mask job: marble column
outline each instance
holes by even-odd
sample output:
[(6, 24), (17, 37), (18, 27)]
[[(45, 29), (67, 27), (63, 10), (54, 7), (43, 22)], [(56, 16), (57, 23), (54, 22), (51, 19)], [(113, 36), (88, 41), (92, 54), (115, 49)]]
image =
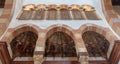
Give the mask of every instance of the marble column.
[(115, 42), (112, 52), (110, 56), (109, 61), (111, 64), (119, 64), (120, 60), (120, 41), (118, 40), (116, 41)]
[(33, 56), (34, 60), (34, 64), (42, 64), (44, 61), (44, 47), (39, 47), (37, 46), (34, 53), (34, 58)]
[(89, 64), (89, 58), (88, 53), (85, 48), (80, 48), (79, 51), (78, 55), (80, 64)]
[(34, 55), (34, 64), (42, 64), (44, 62), (44, 58), (43, 55)]

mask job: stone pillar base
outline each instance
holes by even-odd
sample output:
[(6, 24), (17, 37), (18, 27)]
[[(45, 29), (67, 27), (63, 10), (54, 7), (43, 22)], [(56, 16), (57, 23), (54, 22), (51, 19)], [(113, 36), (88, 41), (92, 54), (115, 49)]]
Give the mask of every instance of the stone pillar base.
[(38, 61), (34, 61), (34, 64), (42, 64), (42, 63)]
[(34, 58), (34, 64), (42, 64), (44, 61), (43, 55), (35, 55)]
[(79, 64), (89, 64), (89, 62), (82, 62)]

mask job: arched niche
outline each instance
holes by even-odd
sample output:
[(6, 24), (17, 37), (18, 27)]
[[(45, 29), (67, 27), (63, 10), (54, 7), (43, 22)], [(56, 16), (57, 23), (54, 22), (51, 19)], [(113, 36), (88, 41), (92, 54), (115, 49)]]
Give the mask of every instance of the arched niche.
[(25, 31), (18, 34), (18, 35), (13, 38), (10, 44), (12, 51), (13, 55), (12, 56), (13, 61), (16, 57), (33, 57), (34, 51), (36, 44), (36, 43), (38, 36), (37, 34), (31, 31)]
[(89, 54), (89, 57), (102, 57), (106, 59), (107, 59), (107, 54), (109, 46), (110, 45), (107, 39), (102, 35), (94, 31), (85, 31), (82, 35), (82, 37), (85, 43), (85, 45)]
[(74, 40), (67, 34), (65, 32), (59, 31), (57, 31), (53, 33), (48, 37), (47, 38), (45, 46), (45, 57), (77, 57), (75, 46)]

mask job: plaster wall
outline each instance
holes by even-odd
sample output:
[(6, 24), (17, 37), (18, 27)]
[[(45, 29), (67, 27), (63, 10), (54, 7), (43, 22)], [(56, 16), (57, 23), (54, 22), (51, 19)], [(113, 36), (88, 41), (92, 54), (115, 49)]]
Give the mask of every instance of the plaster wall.
[[(57, 0), (58, 1), (53, 2), (53, 0), (47, 1), (49, 0), (45, 1), (41, 0), (42, 1), (34, 0), (30, 1), (28, 0), (22, 1), (24, 0), (16, 0), (15, 9), (14, 14), (13, 12), (13, 17), (10, 24), (9, 23), (8, 29), (10, 28), (14, 28), (24, 24), (29, 24), (27, 25), (32, 24), (33, 24), (39, 27), (40, 28), (45, 29), (51, 26), (52, 25), (53, 25), (57, 24), (58, 26), (67, 25), (73, 29), (79, 29), (82, 25), (87, 24), (93, 24), (103, 27), (108, 28), (113, 32), (116, 37), (120, 39), (120, 38), (112, 29), (106, 20), (103, 13), (102, 8), (102, 3), (101, 5), (102, 1), (100, 0), (96, 0), (92, 1), (94, 0), (91, 0), (87, 1), (89, 0), (83, 1), (84, 0), (79, 0), (72, 2), (68, 0), (63, 1), (64, 2), (62, 3), (62, 1)], [(40, 4), (48, 4), (46, 5), (53, 4), (61, 4), (61, 3), (63, 4), (64, 3), (69, 5), (73, 4), (77, 4), (81, 5), (84, 4), (88, 4), (94, 7), (98, 16), (102, 19), (100, 20), (20, 20), (16, 19), (20, 12), (22, 8), (22, 6), (29, 4), (37, 4), (35, 5)]]
[[(98, 16), (102, 19), (100, 20), (18, 20), (16, 19), (20, 12), (22, 8), (22, 6), (29, 4), (36, 4), (37, 5), (38, 4), (62, 4), (62, 1), (56, 0), (58, 1), (53, 2), (53, 3), (51, 1), (54, 1), (52, 0), (50, 0), (50, 1), (51, 2), (51, 3), (46, 3), (49, 2), (49, 1), (45, 1), (40, 0), (42, 1), (38, 0), (40, 1), (36, 0), (32, 1), (26, 0), (24, 2), (17, 0), (15, 10), (14, 15), (10, 24), (9, 28), (13, 28), (23, 24), (30, 24), (28, 23), (33, 24), (34, 24), (40, 27), (41, 28), (45, 29), (46, 28), (52, 25), (57, 24), (61, 24), (59, 25), (63, 24), (67, 25), (73, 28), (73, 29), (77, 29), (82, 25), (88, 23), (96, 24), (97, 25), (101, 26), (108, 27), (108, 24), (107, 26), (105, 18), (102, 12), (100, 1), (101, 0), (91, 1), (93, 0), (87, 1), (80, 0), (72, 2), (73, 0), (70, 1), (68, 0), (63, 1), (63, 4), (64, 3), (69, 5), (73, 4), (77, 4), (81, 5), (84, 4), (88, 4), (94, 7), (95, 7), (97, 15), (100, 15)], [(98, 5), (96, 7), (96, 4), (100, 4)]]

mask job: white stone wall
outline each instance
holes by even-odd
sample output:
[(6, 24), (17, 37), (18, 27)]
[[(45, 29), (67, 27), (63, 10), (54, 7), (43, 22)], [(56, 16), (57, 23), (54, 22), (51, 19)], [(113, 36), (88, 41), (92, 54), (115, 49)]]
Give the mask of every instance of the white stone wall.
[[(114, 34), (116, 36), (120, 39), (120, 38), (111, 28), (107, 22), (104, 16), (101, 5), (101, 0), (93, 0), (95, 1), (91, 0), (66, 0), (60, 1), (62, 0), (57, 0), (53, 2), (53, 0), (45, 0), (47, 1), (43, 0), (23, 0), (25, 1), (21, 0), (16, 0), (16, 2), (14, 14), (10, 24), (9, 25), (8, 29), (9, 28), (14, 28), (24, 24), (33, 24), (43, 29), (46, 29), (51, 26), (57, 24), (62, 25), (66, 25), (74, 29), (79, 29), (82, 25), (87, 24), (93, 24), (107, 28), (109, 28)], [(20, 12), (22, 8), (22, 6), (26, 5), (28, 4), (37, 4), (35, 5), (40, 4), (47, 4), (45, 5), (53, 4), (57, 4), (57, 5), (61, 4), (65, 4), (69, 5), (74, 4), (82, 5), (84, 4), (88, 4), (94, 7), (98, 16), (102, 19), (100, 20), (18, 20), (16, 19)]]
[[(101, 4), (100, 0), (96, 0), (95, 2), (92, 0), (88, 0), (90, 1), (86, 0), (87, 1), (80, 0), (62, 0), (64, 1), (59, 0), (53, 1), (55, 0), (45, 0), (47, 1), (43, 0), (27, 0), (23, 1), (19, 0), (16, 0), (16, 3), (14, 15), (10, 24), (9, 28), (14, 28), (23, 24), (33, 24), (38, 26), (43, 29), (45, 29), (51, 26), (51, 25), (58, 24), (62, 24), (67, 25), (74, 29), (79, 29), (82, 25), (87, 24), (95, 24), (99, 26), (107, 27), (110, 25), (106, 24), (106, 21), (104, 15), (102, 11)], [(83, 5), (84, 4), (88, 4), (94, 7), (95, 7), (95, 8), (97, 15), (102, 19), (100, 20), (18, 20), (16, 19), (20, 12), (22, 8), (22, 6), (27, 5), (28, 4), (37, 4), (35, 5), (40, 4), (47, 4), (45, 5), (54, 4), (58, 4), (56, 5), (65, 4), (69, 5), (74, 4)], [(96, 2), (97, 4), (98, 5), (95, 4)]]

